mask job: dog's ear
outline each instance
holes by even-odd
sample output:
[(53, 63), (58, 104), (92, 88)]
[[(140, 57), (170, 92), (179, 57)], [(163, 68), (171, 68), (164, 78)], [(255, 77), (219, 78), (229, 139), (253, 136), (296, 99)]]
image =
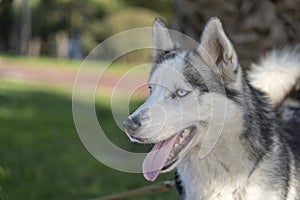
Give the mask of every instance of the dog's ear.
[(173, 49), (174, 49), (175, 46), (172, 40), (169, 32), (166, 25), (161, 18), (156, 18), (153, 25), (153, 53), (152, 51), (153, 61), (156, 62), (157, 62), (164, 53)]
[(239, 67), (238, 62), (237, 55), (233, 46), (226, 34), (219, 19), (215, 17), (210, 19), (207, 23), (203, 32), (198, 50), (204, 62), (228, 81), (233, 81), (236, 79), (236, 75)]

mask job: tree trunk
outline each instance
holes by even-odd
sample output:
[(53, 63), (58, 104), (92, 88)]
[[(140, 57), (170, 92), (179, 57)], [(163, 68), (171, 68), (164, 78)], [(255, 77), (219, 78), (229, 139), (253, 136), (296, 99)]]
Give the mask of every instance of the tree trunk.
[(21, 55), (23, 55), (27, 56), (29, 51), (29, 47), (31, 36), (31, 15), (30, 0), (23, 0), (23, 2), (21, 12), (21, 23), (20, 42), (20, 51)]
[(12, 6), (13, 0), (3, 0), (1, 1), (0, 2), (0, 44), (0, 51), (1, 51), (5, 52), (10, 50), (10, 46), (9, 42), (11, 38), (11, 31), (13, 24), (13, 10)]

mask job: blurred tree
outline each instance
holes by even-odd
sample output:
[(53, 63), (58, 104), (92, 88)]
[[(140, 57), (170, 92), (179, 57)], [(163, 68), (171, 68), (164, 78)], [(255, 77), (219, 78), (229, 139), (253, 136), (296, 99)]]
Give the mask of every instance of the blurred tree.
[(1, 1), (0, 2), (0, 51), (9, 51), (10, 49), (9, 41), (10, 41), (11, 36), (11, 32), (13, 24), (13, 8), (12, 6), (13, 0), (3, 0)]
[(12, 0), (13, 18), (13, 25), (10, 33), (10, 43), (9, 41), (11, 51), (18, 54), (23, 55), (27, 55), (28, 53), (29, 45), (31, 37), (31, 1), (29, 0), (14, 0), (13, 2)]
[(28, 55), (29, 45), (31, 38), (31, 11), (30, 0), (23, 0), (22, 4), (21, 13), (21, 22), (20, 41), (20, 54), (23, 55)]
[(40, 0), (32, 9), (32, 18), (34, 19), (32, 23), (32, 38), (39, 38), (40, 44), (40, 55), (56, 56), (56, 52), (55, 50), (56, 46), (55, 41), (55, 34), (62, 30), (67, 31), (70, 25), (70, 19), (69, 21), (70, 11), (70, 6), (71, 2), (67, 1), (51, 0), (52, 1), (44, 0)]
[[(83, 41), (86, 47), (93, 48), (103, 40), (115, 34), (128, 30), (136, 28), (145, 27), (152, 27), (153, 21), (156, 17), (162, 17), (161, 15), (154, 11), (150, 9), (139, 7), (126, 7), (105, 16), (103, 20), (95, 23), (90, 29), (95, 29), (95, 32), (97, 32), (98, 36), (93, 38), (93, 40), (89, 37), (85, 36), (84, 39), (88, 39), (88, 41)], [(109, 50), (117, 55), (122, 55), (122, 46), (130, 46), (135, 42), (143, 41), (147, 44), (147, 40), (151, 45), (150, 38), (146, 37), (140, 37), (136, 36), (134, 40), (123, 41), (122, 43), (118, 42), (110, 42), (107, 47)], [(133, 62), (146, 61), (150, 56), (150, 52), (145, 50), (146, 51), (137, 51), (126, 54), (126, 56), (122, 56), (122, 60), (121, 58), (120, 61)]]
[(296, 44), (300, 42), (300, 0), (234, 0), (230, 1), (216, 0), (173, 0), (174, 9), (176, 14), (175, 19), (173, 24), (173, 28), (190, 36), (197, 40), (198, 40), (206, 22), (211, 17), (216, 16), (220, 18), (236, 45), (242, 61), (246, 64), (250, 61), (257, 58), (265, 51), (275, 47), (278, 47), (289, 44)]
[[(145, 0), (118, 0), (114, 1), (108, 0), (16, 0), (0, 0), (0, 51), (26, 55), (27, 54), (38, 56), (53, 56), (64, 57), (69, 54), (73, 57), (81, 57), (79, 55), (85, 55), (100, 42), (116, 32), (124, 30), (124, 27), (131, 28), (143, 26), (149, 26), (158, 14), (168, 20), (171, 19), (171, 15), (172, 11), (170, 6), (171, 0), (155, 0), (151, 1)], [(129, 9), (134, 8), (134, 10)]]
[[(120, 5), (107, 0), (50, 0), (52, 1), (44, 0), (40, 0), (33, 8), (33, 19), (35, 19), (33, 23), (33, 38), (41, 38), (41, 55), (56, 56), (63, 57), (60, 55), (66, 55), (61, 49), (67, 49), (69, 56), (73, 58), (80, 58), (83, 52), (84, 55), (89, 52), (95, 43), (85, 41), (94, 41), (100, 37), (98, 29), (95, 25), (99, 26), (99, 23), (106, 14), (118, 9)], [(66, 48), (59, 48), (59, 45), (64, 45), (59, 41), (64, 41)], [(67, 35), (67, 40), (58, 38)]]
[(118, 0), (124, 7), (131, 6), (136, 6), (150, 9), (157, 12), (169, 21), (172, 19), (174, 13), (173, 12), (172, 5), (170, 0), (150, 0), (152, 1), (146, 0)]

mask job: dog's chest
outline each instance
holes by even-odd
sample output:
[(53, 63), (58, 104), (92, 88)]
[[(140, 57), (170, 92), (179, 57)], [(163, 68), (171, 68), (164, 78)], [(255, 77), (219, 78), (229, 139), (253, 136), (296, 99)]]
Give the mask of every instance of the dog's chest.
[[(179, 164), (177, 168), (178, 173), (177, 182), (181, 184), (182, 199), (187, 200), (264, 200), (266, 199), (279, 200), (281, 195), (277, 191), (263, 184), (262, 175), (254, 173), (250, 180), (246, 172), (241, 169), (230, 169), (224, 166), (214, 163), (204, 164), (194, 159), (189, 159)], [(217, 168), (213, 168), (210, 166), (218, 166)]]
[(233, 192), (235, 187), (235, 181), (231, 180), (226, 180), (227, 184), (224, 184), (225, 180), (228, 176), (229, 171), (223, 167), (219, 169), (215, 170), (210, 169), (207, 165), (202, 165), (198, 163), (196, 164), (192, 162), (185, 162), (185, 164), (180, 164), (177, 169), (178, 170), (177, 183), (181, 183), (180, 186), (182, 187), (176, 187), (182, 190), (181, 191), (182, 199), (187, 200), (234, 200)]
[(214, 180), (198, 180), (199, 176), (195, 174), (192, 176), (190, 172), (189, 174), (176, 175), (177, 181), (176, 180), (177, 186), (177, 190), (179, 187), (180, 191), (181, 199), (186, 200), (266, 200), (264, 199), (280, 200), (281, 195), (277, 192), (273, 190), (267, 190), (260, 184), (247, 184), (246, 182), (243, 188), (235, 189), (236, 185), (228, 183), (226, 184), (218, 182), (214, 182)]

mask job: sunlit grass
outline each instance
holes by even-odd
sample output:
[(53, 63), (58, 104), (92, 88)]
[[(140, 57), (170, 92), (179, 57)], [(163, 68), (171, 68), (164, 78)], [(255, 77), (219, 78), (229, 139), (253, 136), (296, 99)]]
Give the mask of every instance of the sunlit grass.
[[(135, 63), (133, 62), (129, 62), (117, 60), (112, 62), (106, 62), (98, 60), (88, 60), (88, 61), (76, 59), (75, 60), (59, 58), (41, 57), (25, 57), (10, 55), (0, 55), (0, 66), (2, 62), (8, 64), (15, 65), (19, 67), (34, 67), (43, 68), (62, 69), (66, 69), (76, 71), (82, 66), (97, 71), (105, 69), (107, 73), (112, 73), (121, 75), (127, 72), (136, 67), (149, 62), (150, 61), (145, 61), (144, 63), (140, 61)], [(149, 68), (145, 67), (145, 70), (139, 73), (148, 74)]]
[(82, 60), (74, 60), (58, 58), (44, 57), (26, 57), (11, 55), (0, 55), (0, 61), (10, 62), (12, 63), (21, 64), (24, 66), (30, 65), (42, 67), (55, 67), (62, 68), (60, 67), (69, 68), (78, 68), (82, 62)]

